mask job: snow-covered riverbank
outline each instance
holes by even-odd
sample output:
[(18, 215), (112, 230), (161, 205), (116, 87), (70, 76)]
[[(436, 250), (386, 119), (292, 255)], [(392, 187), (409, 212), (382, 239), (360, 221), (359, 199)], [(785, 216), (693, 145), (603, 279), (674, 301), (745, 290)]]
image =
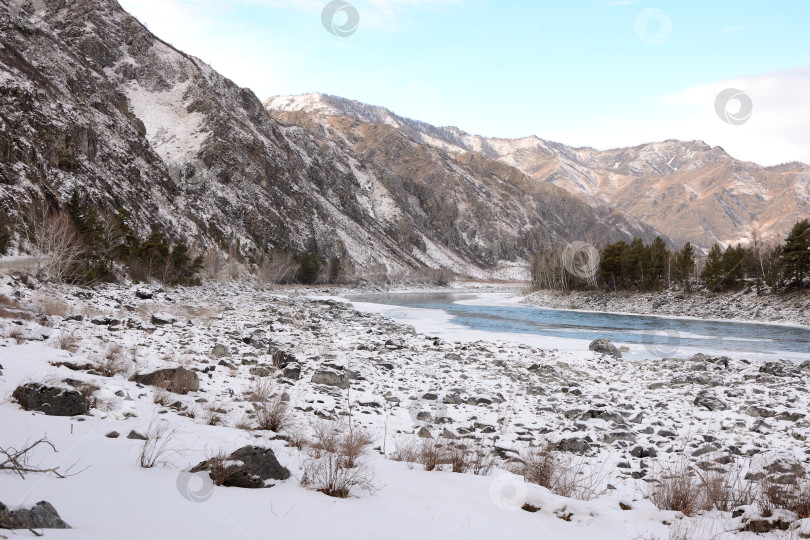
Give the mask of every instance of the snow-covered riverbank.
[(539, 291), (527, 295), (522, 303), (557, 309), (570, 309), (619, 313), (671, 316), (680, 316), (707, 319), (766, 322), (810, 326), (810, 296), (808, 292), (770, 295), (757, 295), (755, 291), (712, 294), (702, 291), (689, 294), (676, 291), (666, 291), (659, 293), (608, 293), (600, 291), (573, 291), (569, 292)]
[[(36, 455), (42, 465), (91, 467), (65, 480), (34, 473), (21, 478), (1, 470), (0, 501), (13, 508), (47, 499), (74, 530), (47, 532), (58, 538), (166, 538), (275, 537), (452, 538), (526, 537), (540, 533), (549, 538), (669, 538), (671, 529), (692, 538), (729, 538), (757, 518), (755, 507), (685, 516), (677, 512), (657, 509), (649, 498), (662, 478), (682, 465), (713, 471), (807, 471), (810, 458), (808, 367), (702, 357), (656, 362), (615, 359), (586, 350), (560, 350), (493, 339), (459, 343), (436, 337), (448, 321), (434, 318), (424, 332), (337, 301), (311, 298), (312, 291), (262, 291), (233, 286), (156, 292), (113, 286), (93, 290), (45, 285), (1, 276), (0, 367), (0, 447), (15, 446), (47, 435), (61, 453)], [(367, 430), (373, 440), (363, 461), (374, 480), (372, 491), (354, 489), (349, 499), (334, 499), (301, 484), (318, 421), (344, 428), (350, 417), (354, 428)], [(212, 486), (184, 471), (221, 450), (229, 452), (249, 444), (271, 449), (290, 476), (265, 491)], [(584, 502), (554, 493), (513, 474), (521, 457), (550, 443), (560, 466), (595, 484), (568, 492), (593, 499)], [(41, 383), (60, 388), (80, 388), (93, 406), (86, 413), (60, 417), (23, 411), (13, 392), (24, 383)], [(455, 474), (449, 461), (437, 464), (441, 471), (391, 460), (414, 447), (417, 461), (427, 440), (448, 446), (481, 449), (495, 461), (486, 474)], [(132, 431), (146, 433), (154, 419), (177, 429), (170, 452), (155, 468), (141, 469), (136, 462), (144, 442), (126, 437)], [(289, 407), (290, 422), (278, 431), (260, 429), (254, 388), (266, 380)], [(181, 395), (129, 380), (132, 375), (182, 367), (193, 373), (199, 384)], [(789, 535), (810, 526), (793, 515)], [(120, 361), (115, 370), (108, 370), (111, 355)]]

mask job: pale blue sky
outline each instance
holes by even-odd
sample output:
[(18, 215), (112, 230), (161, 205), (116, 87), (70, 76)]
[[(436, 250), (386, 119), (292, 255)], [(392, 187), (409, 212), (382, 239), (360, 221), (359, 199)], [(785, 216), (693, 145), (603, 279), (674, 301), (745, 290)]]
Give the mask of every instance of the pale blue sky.
[[(515, 137), (533, 134), (568, 144), (607, 148), (670, 138), (699, 138), (724, 147), (736, 157), (769, 164), (792, 160), (810, 160), (810, 1), (580, 1), (558, 2), (522, 0), (351, 0), (359, 15), (358, 30), (349, 37), (335, 37), (322, 26), (321, 15), (326, 0), (122, 0), (122, 5), (146, 23), (158, 35), (207, 62), (240, 85), (250, 87), (262, 99), (273, 95), (324, 92), (388, 107), (397, 113), (439, 125), (454, 125), (471, 132), (491, 136)], [(750, 94), (754, 108), (749, 122), (735, 126), (722, 122), (713, 109), (716, 94), (729, 86)]]

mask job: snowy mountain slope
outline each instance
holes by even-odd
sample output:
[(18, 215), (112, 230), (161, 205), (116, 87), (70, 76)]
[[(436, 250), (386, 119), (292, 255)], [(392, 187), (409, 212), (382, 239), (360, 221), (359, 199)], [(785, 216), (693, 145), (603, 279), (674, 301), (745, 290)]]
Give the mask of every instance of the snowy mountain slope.
[(781, 239), (795, 222), (810, 215), (806, 192), (810, 166), (795, 163), (772, 167), (765, 167), (731, 158), (721, 147), (712, 147), (701, 141), (682, 141), (672, 140), (604, 151), (587, 148), (573, 148), (533, 136), (517, 139), (487, 138), (466, 133), (454, 127), (437, 127), (400, 117), (386, 109), (340, 98), (318, 94), (273, 97), (264, 103), (271, 110), (285, 112), (300, 111), (320, 116), (348, 116), (367, 123), (383, 123), (397, 128), (415, 141), (457, 154), (476, 153), (516, 168), (537, 182), (551, 183), (579, 196), (592, 205), (608, 204), (642, 222), (648, 223), (679, 243), (689, 241), (705, 248), (715, 242), (728, 243), (748, 239), (755, 229), (761, 237)]
[(533, 186), (527, 180), (507, 180), (505, 176), (522, 176), (514, 170), (498, 170), (490, 164), (459, 160), (431, 146), (417, 145), (393, 130), (386, 135), (395, 147), (365, 145), (360, 153), (353, 145), (377, 134), (357, 133), (354, 140), (309, 126), (283, 125), (271, 117), (253, 93), (238, 87), (203, 63), (157, 38), (113, 0), (46, 1), (44, 12), (23, 22), (0, 15), (0, 61), (3, 67), (0, 82), (0, 173), (4, 185), (0, 202), (6, 214), (19, 219), (31, 202), (44, 199), (58, 207), (77, 188), (103, 207), (130, 211), (141, 236), (157, 226), (189, 237), (197, 247), (235, 248), (251, 259), (277, 247), (300, 252), (316, 248), (324, 255), (347, 255), (360, 273), (381, 266), (391, 271), (424, 266), (447, 267), (476, 278), (488, 278), (501, 269), (524, 263), (538, 248), (591, 235), (600, 238), (652, 237), (656, 232), (605, 207), (591, 208), (553, 186)]

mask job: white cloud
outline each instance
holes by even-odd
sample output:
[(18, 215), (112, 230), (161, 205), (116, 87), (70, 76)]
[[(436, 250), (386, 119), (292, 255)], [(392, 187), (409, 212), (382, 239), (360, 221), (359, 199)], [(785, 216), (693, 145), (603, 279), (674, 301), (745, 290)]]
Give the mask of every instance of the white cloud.
[[(719, 144), (736, 157), (766, 164), (773, 164), (796, 160), (810, 163), (810, 102), (807, 98), (810, 93), (810, 66), (737, 78), (705, 85), (688, 88), (680, 92), (660, 98), (662, 102), (684, 114), (683, 118), (671, 126), (674, 132), (694, 138), (701, 138), (712, 144)], [(753, 108), (750, 119), (742, 125), (731, 125), (722, 121), (715, 111), (715, 100), (718, 94), (727, 88), (737, 88), (752, 98)], [(738, 103), (730, 102), (728, 111), (733, 113)]]

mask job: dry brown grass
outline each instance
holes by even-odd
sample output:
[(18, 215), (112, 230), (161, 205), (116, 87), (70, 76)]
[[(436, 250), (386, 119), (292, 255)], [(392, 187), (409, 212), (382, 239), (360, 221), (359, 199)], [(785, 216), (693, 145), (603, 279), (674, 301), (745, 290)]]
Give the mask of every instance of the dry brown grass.
[(258, 378), (250, 389), (243, 393), (243, 398), (253, 404), (258, 429), (272, 431), (278, 433), (290, 426), (293, 418), (288, 402), (284, 398), (283, 394), (275, 392), (275, 382), (269, 378)]
[(99, 363), (99, 370), (102, 375), (106, 377), (113, 377), (117, 375), (124, 375), (128, 373), (132, 366), (131, 360), (124, 348), (120, 344), (114, 343), (110, 343), (107, 347), (103, 356)]
[(521, 462), (512, 466), (513, 472), (522, 476), (527, 482), (540, 485), (560, 496), (582, 500), (591, 500), (603, 494), (607, 488), (608, 471), (604, 466), (591, 464), (587, 458), (555, 450), (553, 443), (546, 441), (539, 445), (526, 448), (521, 454)]
[(154, 416), (151, 420), (144, 435), (146, 439), (143, 443), (140, 451), (138, 460), (139, 464), (142, 468), (152, 468), (159, 464), (165, 463), (166, 459), (170, 456), (181, 451), (174, 446), (174, 440), (180, 433), (177, 428), (173, 426), (166, 420)]
[(373, 472), (362, 459), (371, 443), (371, 435), (358, 427), (351, 428), (348, 424), (341, 422), (319, 421), (312, 425), (314, 438), (309, 449), (309, 455), (304, 463), (301, 484), (305, 486), (311, 486), (327, 495), (340, 498), (348, 498), (352, 489), (371, 491), (375, 489), (373, 482)]
[(776, 483), (766, 476), (763, 480), (757, 498), (757, 502), (766, 518), (771, 516), (776, 509), (783, 509), (796, 513), (799, 519), (810, 518), (810, 481), (793, 475), (788, 483)]
[(155, 385), (153, 388), (153, 403), (163, 406), (167, 406), (173, 402), (173, 395), (168, 390), (163, 387)]
[(8, 334), (8, 338), (13, 339), (17, 345), (21, 345), (27, 341), (25, 329), (19, 325), (12, 325), (9, 329)]
[(739, 463), (729, 465), (727, 469), (713, 468), (705, 470), (689, 465), (684, 458), (675, 463), (661, 469), (659, 481), (648, 495), (655, 505), (662, 509), (679, 511), (688, 516), (700, 510), (708, 511), (712, 510), (729, 511), (740, 506), (754, 504), (761, 496), (765, 483), (754, 479), (760, 475), (752, 474), (745, 475), (746, 467)]
[(76, 353), (79, 350), (80, 340), (73, 332), (69, 333), (61, 329), (57, 337), (57, 342), (60, 349), (65, 350), (72, 353)]
[(37, 302), (37, 308), (44, 314), (49, 317), (57, 316), (65, 319), (68, 315), (68, 305), (60, 299), (48, 296), (40, 298)]

